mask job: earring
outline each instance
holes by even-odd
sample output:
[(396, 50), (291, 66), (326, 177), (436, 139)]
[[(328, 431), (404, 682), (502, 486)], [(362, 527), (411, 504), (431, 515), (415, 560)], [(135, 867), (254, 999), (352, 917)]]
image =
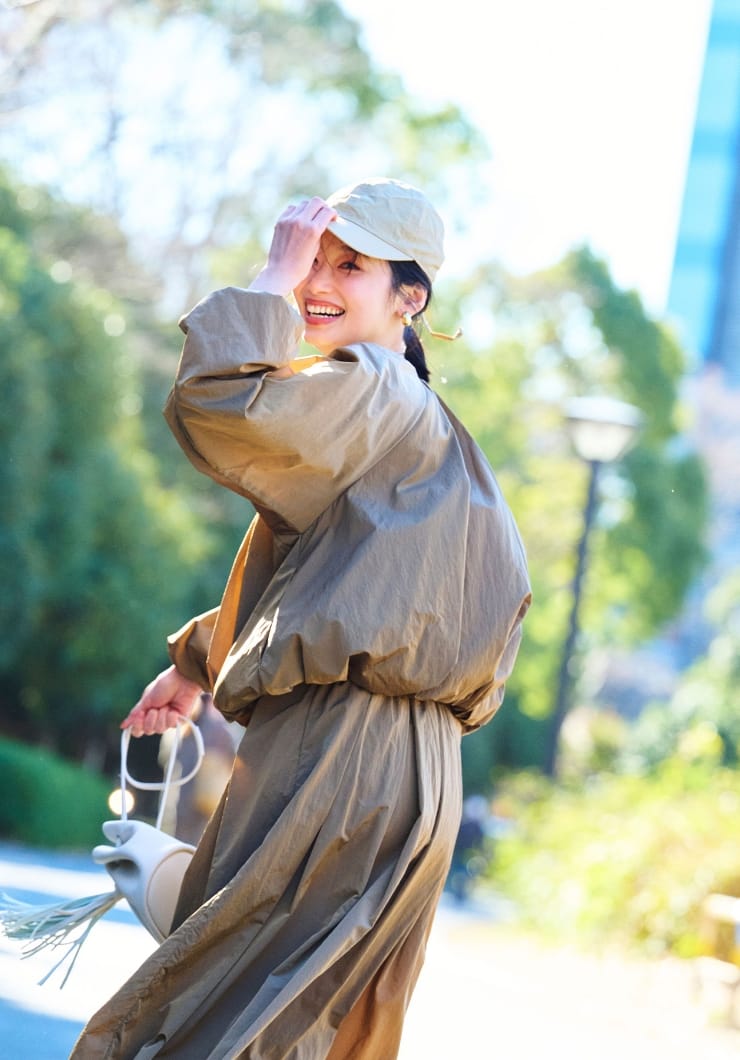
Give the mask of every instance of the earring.
[(404, 312), (401, 317), (404, 327), (410, 327), (412, 324), (412, 317), (408, 312)]

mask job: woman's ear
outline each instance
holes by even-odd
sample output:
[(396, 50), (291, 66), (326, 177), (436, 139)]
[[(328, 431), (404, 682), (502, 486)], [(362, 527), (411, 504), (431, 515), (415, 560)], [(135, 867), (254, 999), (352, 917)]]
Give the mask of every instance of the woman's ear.
[(424, 287), (418, 283), (413, 285), (405, 285), (399, 292), (400, 305), (402, 310), (409, 313), (412, 317), (418, 314), (424, 309), (427, 298), (427, 293)]

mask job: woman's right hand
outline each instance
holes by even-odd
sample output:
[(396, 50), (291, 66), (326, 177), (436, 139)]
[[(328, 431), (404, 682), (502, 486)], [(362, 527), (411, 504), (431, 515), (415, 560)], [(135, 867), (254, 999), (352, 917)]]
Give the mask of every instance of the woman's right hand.
[(315, 197), (295, 205), (287, 206), (276, 223), (266, 265), (251, 284), (249, 289), (286, 296), (290, 294), (307, 276), (317, 255), (321, 239), (328, 226), (338, 215), (322, 198)]
[(190, 717), (202, 692), (201, 687), (181, 674), (173, 665), (161, 673), (147, 685), (140, 699), (121, 724), (121, 729), (129, 729), (135, 738), (143, 735), (162, 734), (169, 728), (175, 727), (179, 719)]

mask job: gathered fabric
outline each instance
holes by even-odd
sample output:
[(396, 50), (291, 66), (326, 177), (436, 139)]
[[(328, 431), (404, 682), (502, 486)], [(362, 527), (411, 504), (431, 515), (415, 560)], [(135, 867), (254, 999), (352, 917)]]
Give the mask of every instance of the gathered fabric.
[[(170, 639), (170, 655), (180, 671), (213, 691), (215, 704), (228, 718), (245, 722), (253, 703), (265, 694), (278, 695), (300, 685), (349, 681), (369, 691), (446, 703), (469, 732), (489, 721), (499, 706), (519, 647), (522, 621), (531, 600), (525, 553), (516, 525), (488, 462), (468, 432), (402, 357), (372, 343), (352, 346), (324, 359), (294, 359), (302, 320), (281, 297), (229, 288), (205, 298), (180, 324), (187, 333), (177, 378), (166, 406), (167, 420), (193, 466), (251, 501), (258, 513), (234, 562), (220, 607), (194, 619)], [(293, 378), (275, 378), (270, 371), (290, 364), (297, 369)]]
[(425, 944), (449, 866), (461, 813), (460, 752), (461, 726), (441, 705), (376, 696), (347, 684), (313, 688), (262, 701), (255, 709), (236, 756), (232, 776), (186, 873), (171, 935), (88, 1024), (72, 1054), (73, 1060), (142, 1060), (148, 1056), (222, 1060), (344, 1060), (387, 1060), (397, 1053), (405, 1010), (422, 964)]

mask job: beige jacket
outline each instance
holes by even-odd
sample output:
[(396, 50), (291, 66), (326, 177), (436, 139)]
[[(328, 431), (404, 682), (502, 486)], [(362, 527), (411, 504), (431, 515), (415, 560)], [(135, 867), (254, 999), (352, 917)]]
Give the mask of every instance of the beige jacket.
[(280, 296), (228, 288), (206, 297), (179, 323), (186, 336), (175, 383), (164, 410), (168, 423), (194, 467), (250, 500), (258, 513), (235, 560), (220, 607), (194, 619), (169, 639), (170, 655), (180, 670), (213, 692), (214, 702), (227, 717), (247, 723), (254, 702), (264, 694), (278, 695), (304, 684), (323, 685), (348, 681), (371, 692), (448, 704), (468, 732), (489, 721), (498, 707), (519, 646), (522, 620), (531, 600), (524, 550), (516, 526), (486, 459), (464, 428), (402, 356), (372, 344), (360, 344), (292, 366), (304, 369), (285, 379), (270, 373), (297, 357), (303, 321)]

